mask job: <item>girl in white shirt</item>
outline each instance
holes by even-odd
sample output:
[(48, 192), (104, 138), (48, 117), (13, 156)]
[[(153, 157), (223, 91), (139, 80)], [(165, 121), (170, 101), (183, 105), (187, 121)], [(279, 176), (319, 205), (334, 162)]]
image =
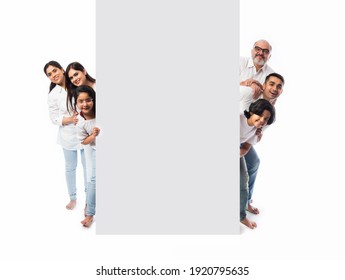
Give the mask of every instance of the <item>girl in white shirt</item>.
[(83, 151), (79, 142), (77, 136), (75, 124), (77, 123), (77, 112), (74, 111), (68, 112), (66, 105), (67, 97), (66, 86), (65, 71), (59, 63), (55, 61), (49, 61), (44, 67), (44, 72), (50, 80), (51, 82), (49, 89), (48, 100), (48, 107), (50, 119), (54, 124), (59, 126), (57, 141), (57, 143), (62, 146), (65, 160), (65, 176), (70, 200), (66, 207), (67, 209), (72, 210), (76, 205), (77, 192), (76, 187), (76, 171), (78, 159), (78, 150), (80, 150), (81, 156), (81, 160), (84, 172), (84, 179), (85, 191), (86, 189), (86, 178), (85, 161)]
[(256, 131), (260, 129), (266, 125), (269, 125), (273, 123), (275, 119), (275, 110), (272, 104), (268, 101), (264, 99), (260, 99), (250, 104), (248, 111), (244, 111), (244, 114), (240, 114), (240, 222), (252, 229), (256, 227), (256, 223), (249, 220), (246, 216), (246, 211), (248, 200), (248, 182), (249, 178), (246, 163), (244, 157), (250, 149), (252, 145), (257, 144), (257, 138)]
[(92, 224), (95, 213), (96, 195), (96, 138), (99, 134), (100, 130), (96, 125), (96, 94), (92, 87), (86, 86), (80, 86), (75, 89), (75, 94), (74, 98), (75, 102), (74, 106), (79, 108), (80, 112), (80, 119), (77, 124), (77, 132), (78, 138), (82, 145), (84, 145), (87, 170), (88, 185), (87, 183), (86, 202), (85, 219), (81, 221), (83, 226), (88, 227)]

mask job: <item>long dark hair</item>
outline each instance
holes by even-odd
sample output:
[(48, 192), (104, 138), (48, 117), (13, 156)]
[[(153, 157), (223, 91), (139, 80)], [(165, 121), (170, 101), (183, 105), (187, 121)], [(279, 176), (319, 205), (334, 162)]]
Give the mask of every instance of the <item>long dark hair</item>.
[[(72, 102), (72, 98), (74, 97), (76, 86), (71, 82), (69, 77), (68, 76), (68, 72), (72, 69), (83, 72), (86, 71), (83, 65), (78, 62), (71, 62), (67, 67), (65, 73), (66, 82), (67, 94), (67, 109), (69, 112), (69, 108), (73, 105)], [(86, 78), (89, 82), (93, 83), (97, 82), (95, 81), (97, 80), (92, 77), (86, 72)]]
[(267, 125), (268, 125), (272, 124), (275, 120), (275, 109), (273, 105), (268, 101), (264, 99), (259, 99), (254, 102), (250, 104), (248, 111), (246, 110), (245, 109), (244, 114), (248, 120), (249, 117), (250, 119), (251, 114), (249, 113), (252, 113), (260, 116), (263, 114), (264, 110), (266, 110), (270, 112), (270, 117), (268, 121), (267, 120)]
[(93, 99), (93, 106), (92, 110), (96, 117), (96, 93), (92, 87), (84, 85), (83, 85), (75, 88), (74, 95), (74, 103), (73, 107), (75, 111), (77, 108), (77, 100), (78, 96), (82, 93), (87, 93), (89, 97)]
[[(44, 68), (44, 72), (47, 77), (47, 73), (46, 72), (48, 67), (51, 66), (61, 69), (64, 73), (66, 71), (63, 68), (58, 62), (54, 61), (49, 61), (49, 62), (45, 64)], [(54, 87), (55, 89), (56, 84), (52, 82), (51, 81), (49, 88), (49, 94)]]

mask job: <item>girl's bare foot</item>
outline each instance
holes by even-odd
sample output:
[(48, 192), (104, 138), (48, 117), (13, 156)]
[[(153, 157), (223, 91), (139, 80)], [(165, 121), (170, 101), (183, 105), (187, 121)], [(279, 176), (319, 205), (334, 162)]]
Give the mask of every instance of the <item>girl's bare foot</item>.
[(66, 205), (66, 209), (71, 210), (75, 208), (76, 204), (76, 200), (70, 200), (70, 202)]
[(260, 213), (259, 209), (255, 207), (250, 204), (248, 204), (247, 211), (253, 214), (259, 214)]
[(245, 218), (241, 220), (241, 223), (245, 225), (251, 229), (253, 229), (257, 227), (257, 224), (256, 223), (251, 221), (246, 218)]
[(89, 215), (88, 214), (82, 222), (81, 220), (82, 225), (85, 227), (90, 227), (93, 221), (93, 216)]

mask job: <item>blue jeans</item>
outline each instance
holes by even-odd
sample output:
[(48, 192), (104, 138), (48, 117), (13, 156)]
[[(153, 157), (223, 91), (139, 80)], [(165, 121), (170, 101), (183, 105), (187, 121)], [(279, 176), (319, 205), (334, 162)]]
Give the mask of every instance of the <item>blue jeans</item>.
[(248, 173), (249, 177), (248, 186), (249, 191), (248, 196), (248, 204), (251, 201), (254, 187), (255, 182), (259, 167), (260, 163), (260, 160), (253, 146), (251, 146), (251, 147), (247, 154), (244, 156)]
[(248, 200), (248, 184), (249, 178), (247, 170), (246, 162), (243, 156), (240, 159), (240, 220), (243, 220), (246, 216), (246, 211)]
[(86, 210), (86, 215), (90, 215), (93, 216), (95, 215), (96, 197), (96, 150), (92, 148), (92, 161), (91, 176), (89, 182), (87, 183), (86, 200), (87, 207)]
[[(63, 149), (65, 161), (65, 174), (68, 191), (69, 196), (71, 200), (76, 200), (77, 193), (76, 184), (76, 170), (78, 159), (78, 150), (71, 150)], [(86, 175), (86, 167), (84, 154), (84, 150), (82, 148), (80, 151), (81, 156), (81, 160), (83, 168), (84, 180), (84, 191), (86, 191), (87, 184)]]

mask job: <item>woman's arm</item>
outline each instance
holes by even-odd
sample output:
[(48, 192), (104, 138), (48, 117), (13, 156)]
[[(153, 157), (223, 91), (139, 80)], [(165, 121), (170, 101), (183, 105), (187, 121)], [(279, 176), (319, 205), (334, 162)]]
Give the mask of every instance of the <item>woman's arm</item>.
[(78, 114), (75, 110), (73, 114), (73, 115), (69, 117), (63, 117), (62, 120), (62, 125), (63, 125), (72, 124), (70, 123), (76, 124), (78, 121), (78, 117), (77, 119)]
[(53, 124), (61, 126), (66, 125), (73, 123), (76, 124), (77, 122), (77, 118), (75, 117), (79, 114), (75, 111), (72, 116), (67, 117), (60, 115), (59, 104), (59, 99), (52, 93), (50, 93), (48, 97), (48, 106), (49, 116)]

